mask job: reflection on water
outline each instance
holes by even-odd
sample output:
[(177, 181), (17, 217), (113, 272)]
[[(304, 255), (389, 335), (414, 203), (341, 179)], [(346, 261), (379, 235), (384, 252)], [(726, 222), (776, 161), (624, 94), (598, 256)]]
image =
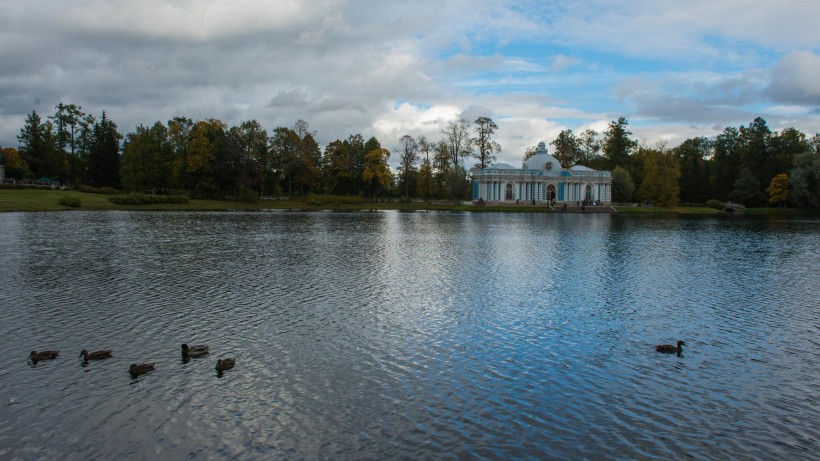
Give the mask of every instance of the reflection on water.
[[(815, 352), (820, 316), (816, 292), (820, 259), (820, 221), (790, 219), (656, 218), (622, 216), (438, 213), (180, 213), (0, 213), (0, 335), (0, 459), (425, 459), (445, 457), (500, 459), (586, 458), (625, 459), (817, 459), (820, 382)], [(654, 353), (653, 345), (681, 339), (689, 345), (681, 358)], [(114, 349), (113, 359), (81, 365), (80, 349)], [(210, 344), (209, 356), (182, 361), (180, 343)], [(25, 358), (36, 349), (61, 349), (59, 359), (32, 364)], [(156, 370), (132, 380), (127, 367), (135, 362), (156, 362)], [(236, 367), (218, 378), (214, 366), (221, 357), (236, 357)]]

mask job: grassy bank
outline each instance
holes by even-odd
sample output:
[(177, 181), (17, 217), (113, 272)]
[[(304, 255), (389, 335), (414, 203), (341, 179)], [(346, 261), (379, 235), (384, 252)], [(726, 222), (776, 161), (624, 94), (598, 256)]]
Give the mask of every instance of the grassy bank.
[[(121, 205), (109, 202), (110, 195), (70, 191), (23, 189), (0, 189), (0, 212), (26, 211), (107, 210), (162, 210), (195, 211), (259, 210), (272, 209), (321, 211), (322, 210), (343, 211), (395, 210), (402, 211), (428, 211), (513, 212), (526, 212), (543, 213), (551, 211), (545, 206), (514, 205), (506, 206), (481, 206), (454, 204), (413, 202), (409, 203), (393, 202), (374, 202), (352, 198), (337, 200), (332, 197), (318, 196), (320, 200), (260, 200), (257, 204), (225, 200), (207, 200), (191, 199), (187, 203), (171, 204)], [(672, 208), (654, 207), (627, 207), (615, 206), (619, 213), (632, 214), (717, 215), (719, 211), (706, 207), (676, 207)], [(743, 214), (756, 215), (801, 215), (820, 216), (820, 210), (811, 210), (788, 208), (749, 208)], [(80, 200), (81, 205), (77, 208), (61, 205), (60, 200), (65, 197), (74, 197)]]

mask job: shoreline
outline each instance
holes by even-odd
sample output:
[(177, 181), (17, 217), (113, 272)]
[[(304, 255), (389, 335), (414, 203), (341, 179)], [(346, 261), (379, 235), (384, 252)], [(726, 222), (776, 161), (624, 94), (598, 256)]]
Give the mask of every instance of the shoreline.
[[(0, 189), (0, 212), (75, 211), (258, 211), (273, 210), (306, 211), (384, 211), (388, 210), (407, 211), (494, 212), (557, 213), (544, 205), (491, 205), (481, 206), (458, 204), (438, 204), (430, 202), (376, 202), (364, 201), (352, 203), (333, 203), (332, 198), (326, 203), (309, 203), (303, 200), (260, 200), (256, 203), (250, 203), (226, 200), (192, 199), (183, 204), (166, 204), (122, 205), (111, 203), (108, 199), (110, 195), (71, 191), (23, 189)], [(642, 215), (705, 215), (722, 216), (723, 212), (710, 208), (681, 206), (672, 208), (656, 207), (613, 206), (619, 214)], [(740, 215), (813, 216), (820, 216), (820, 210), (788, 208), (750, 208)], [(75, 197), (80, 199), (82, 205), (76, 208), (60, 205), (59, 200), (64, 197)]]

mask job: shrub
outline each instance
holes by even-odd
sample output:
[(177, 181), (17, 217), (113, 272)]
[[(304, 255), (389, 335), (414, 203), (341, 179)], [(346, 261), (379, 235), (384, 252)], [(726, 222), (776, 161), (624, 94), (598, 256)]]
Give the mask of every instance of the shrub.
[(257, 203), (259, 199), (258, 194), (253, 189), (242, 186), (239, 191), (238, 195), (237, 200), (241, 202), (252, 203)]
[(723, 203), (718, 200), (712, 199), (708, 200), (707, 200), (705, 205), (710, 208), (717, 209), (715, 210), (723, 211), (725, 207)]
[(99, 188), (87, 185), (80, 184), (77, 189), (82, 192), (89, 193), (109, 195), (125, 194), (125, 191), (115, 189), (111, 187), (101, 187)]
[(75, 208), (81, 207), (81, 199), (77, 197), (66, 196), (59, 199), (59, 205), (64, 206)]

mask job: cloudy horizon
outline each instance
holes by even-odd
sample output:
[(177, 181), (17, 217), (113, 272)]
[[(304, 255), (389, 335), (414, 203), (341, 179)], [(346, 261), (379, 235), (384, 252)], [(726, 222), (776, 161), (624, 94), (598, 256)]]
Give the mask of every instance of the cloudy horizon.
[(820, 16), (820, 3), (799, 0), (769, 3), (691, 1), (684, 8), (661, 1), (470, 1), (416, 2), (203, 0), (134, 2), (87, 0), (0, 2), (0, 48), (5, 59), (0, 72), (0, 147), (14, 147), (27, 114), (34, 110), (46, 118), (59, 102), (76, 104), (97, 117), (104, 110), (123, 133), (180, 115), (196, 120), (216, 118), (232, 126), (253, 118), (269, 131), (306, 119), (321, 146), (356, 133), (377, 138), (386, 147), (396, 152), (402, 134), (438, 140), (448, 120), (489, 116), (500, 126), (495, 139), (503, 146), (498, 161), (518, 164), (525, 149), (542, 141), (548, 143), (563, 129), (603, 131), (611, 120), (626, 116), (635, 139), (651, 145), (661, 141), (673, 146), (692, 136), (715, 136), (726, 127), (746, 125), (760, 115), (774, 132), (793, 126), (810, 136), (820, 131), (820, 32), (813, 22)]

